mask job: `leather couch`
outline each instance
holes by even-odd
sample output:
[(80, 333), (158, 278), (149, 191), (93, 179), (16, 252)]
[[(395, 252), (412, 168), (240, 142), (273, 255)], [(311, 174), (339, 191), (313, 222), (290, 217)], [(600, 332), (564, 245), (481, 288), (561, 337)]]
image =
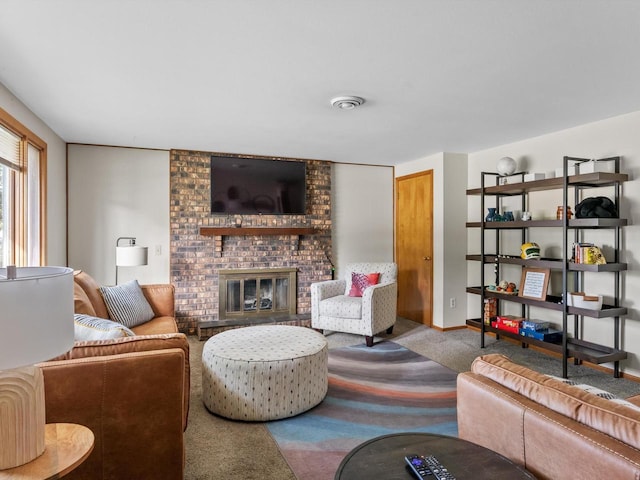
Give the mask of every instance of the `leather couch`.
[[(116, 339), (76, 342), (72, 350), (50, 361), (41, 363), (44, 375), (47, 423), (77, 423), (89, 427), (95, 435), (95, 444), (92, 453), (79, 467), (67, 475), (69, 479), (114, 480), (140, 478), (167, 479), (179, 479), (184, 477), (184, 431), (187, 427), (190, 383), (189, 346), (186, 336), (178, 332), (174, 316), (174, 291), (172, 285), (150, 285), (141, 287), (156, 316), (151, 321), (132, 329), (137, 336)], [(106, 308), (95, 281), (84, 272), (76, 272), (74, 290), (76, 312), (108, 319)]]
[[(175, 317), (174, 288), (172, 284), (153, 284), (140, 286), (155, 315), (151, 320), (141, 325), (131, 328), (136, 335), (147, 335), (159, 333), (178, 333)], [(106, 319), (110, 318), (105, 302), (99, 290), (100, 286), (91, 276), (78, 269), (74, 274), (74, 312)]]
[(492, 354), (475, 358), (470, 371), (458, 375), (457, 399), (458, 429), (460, 437), (493, 450), (522, 465), (539, 479), (597, 478), (640, 479), (640, 408), (640, 395), (618, 403), (591, 393), (580, 387), (566, 384), (562, 380), (544, 375), (512, 362), (502, 355)]

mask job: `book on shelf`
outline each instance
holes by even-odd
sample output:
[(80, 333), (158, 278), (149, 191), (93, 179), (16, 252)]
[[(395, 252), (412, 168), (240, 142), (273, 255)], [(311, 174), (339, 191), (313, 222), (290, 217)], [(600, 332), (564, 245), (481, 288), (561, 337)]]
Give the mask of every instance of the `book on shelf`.
[(601, 252), (600, 248), (591, 243), (580, 242), (580, 243), (573, 243), (573, 255), (572, 259), (574, 263), (581, 264), (605, 264), (606, 260)]

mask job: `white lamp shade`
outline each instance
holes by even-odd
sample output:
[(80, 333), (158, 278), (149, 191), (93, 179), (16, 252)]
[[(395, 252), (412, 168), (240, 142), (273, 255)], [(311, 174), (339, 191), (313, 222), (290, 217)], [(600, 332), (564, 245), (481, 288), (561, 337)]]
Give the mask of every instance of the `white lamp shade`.
[(148, 247), (144, 247), (135, 245), (123, 246), (116, 247), (116, 266), (126, 267), (135, 266), (147, 265), (148, 261)]
[(74, 342), (74, 324), (73, 269), (64, 267), (22, 267), (16, 269), (16, 279), (6, 280), (7, 272), (5, 268), (0, 268), (0, 370), (4, 370), (29, 365), (50, 359), (71, 349)]

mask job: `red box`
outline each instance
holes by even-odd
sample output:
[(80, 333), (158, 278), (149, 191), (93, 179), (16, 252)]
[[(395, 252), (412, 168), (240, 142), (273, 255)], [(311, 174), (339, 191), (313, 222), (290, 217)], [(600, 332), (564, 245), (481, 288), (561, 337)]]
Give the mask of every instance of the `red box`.
[(518, 327), (512, 327), (504, 325), (497, 321), (490, 322), (492, 327), (500, 330), (507, 331), (513, 333), (520, 333)]
[(510, 328), (515, 328), (519, 329), (524, 318), (522, 317), (518, 317), (511, 315), (502, 315), (496, 317), (496, 321), (498, 325), (498, 328), (501, 328), (502, 326)]
[(507, 331), (513, 333), (519, 334), (520, 329), (516, 326), (517, 327), (512, 327), (504, 325), (502, 325), (496, 322), (497, 324), (496, 328), (500, 330)]

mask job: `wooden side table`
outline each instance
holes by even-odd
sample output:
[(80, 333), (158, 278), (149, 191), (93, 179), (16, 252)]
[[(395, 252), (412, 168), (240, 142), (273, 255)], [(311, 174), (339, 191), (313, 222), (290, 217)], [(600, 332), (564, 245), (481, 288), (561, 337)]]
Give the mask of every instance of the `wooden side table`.
[(90, 429), (84, 426), (75, 424), (59, 423), (55, 424), (47, 424), (45, 428), (45, 450), (43, 454), (27, 464), (17, 467), (0, 471), (0, 480), (45, 480), (61, 478), (82, 463), (90, 454), (94, 446), (94, 434)]

